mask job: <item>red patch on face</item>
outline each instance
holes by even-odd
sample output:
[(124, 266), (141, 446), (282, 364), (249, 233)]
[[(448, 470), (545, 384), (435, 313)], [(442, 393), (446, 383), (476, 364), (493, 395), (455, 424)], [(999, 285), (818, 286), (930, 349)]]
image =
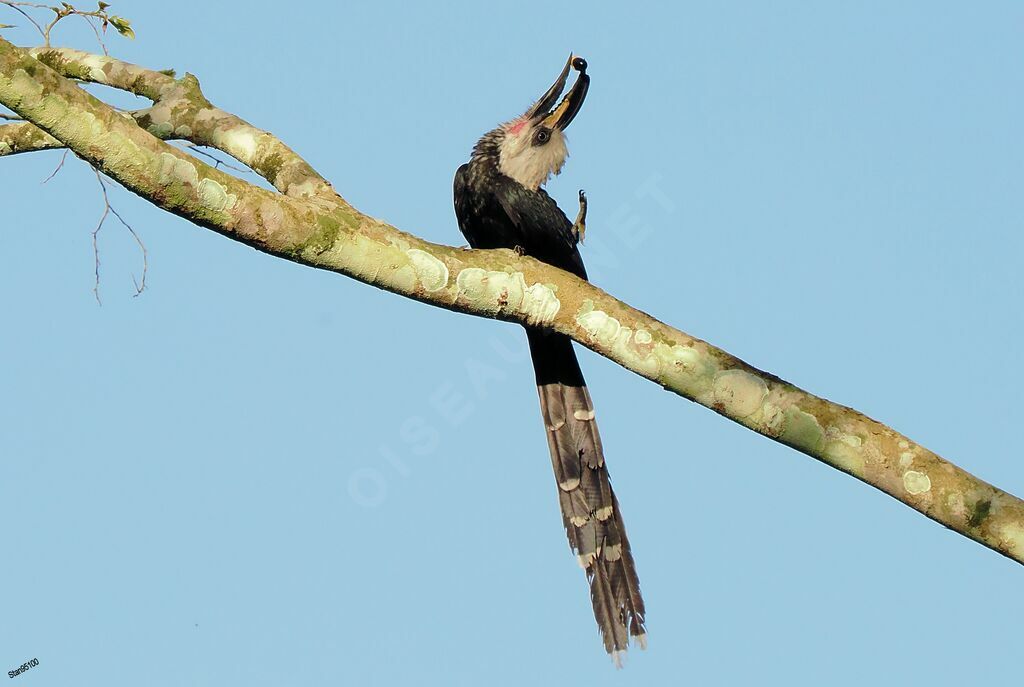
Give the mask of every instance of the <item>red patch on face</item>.
[(520, 120), (511, 125), (508, 130), (512, 135), (518, 135), (523, 128), (526, 124), (526, 120)]

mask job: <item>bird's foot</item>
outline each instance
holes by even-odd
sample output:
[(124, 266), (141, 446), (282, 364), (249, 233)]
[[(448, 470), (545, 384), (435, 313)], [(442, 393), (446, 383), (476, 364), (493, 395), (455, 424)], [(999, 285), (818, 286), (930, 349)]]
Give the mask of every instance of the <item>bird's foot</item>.
[(579, 192), (579, 211), (575, 222), (572, 227), (572, 233), (577, 243), (582, 243), (585, 237), (586, 227), (587, 199), (585, 191), (582, 188)]
[(526, 255), (526, 251), (523, 247), (519, 245), (514, 245), (513, 250), (517, 255), (522, 256)]

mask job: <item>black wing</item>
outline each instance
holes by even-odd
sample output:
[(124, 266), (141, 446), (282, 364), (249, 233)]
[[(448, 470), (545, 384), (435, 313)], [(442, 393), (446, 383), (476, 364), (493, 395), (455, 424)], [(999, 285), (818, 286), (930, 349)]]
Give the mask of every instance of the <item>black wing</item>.
[(526, 254), (587, 279), (586, 271), (577, 247), (577, 241), (571, 229), (572, 224), (550, 196), (544, 190), (530, 191), (503, 175), (488, 175), (482, 184), (468, 164), (463, 164), (456, 173), (454, 183), (455, 210), (462, 233), (473, 248), (523, 248)]

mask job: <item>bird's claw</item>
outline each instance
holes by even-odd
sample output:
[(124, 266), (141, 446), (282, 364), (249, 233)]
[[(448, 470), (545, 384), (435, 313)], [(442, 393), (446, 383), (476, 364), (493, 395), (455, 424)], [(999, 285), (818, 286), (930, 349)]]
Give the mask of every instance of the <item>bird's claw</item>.
[(579, 189), (579, 211), (575, 222), (572, 227), (572, 233), (577, 243), (582, 243), (584, 239), (586, 230), (587, 198), (584, 189)]
[(523, 256), (526, 255), (526, 251), (522, 246), (517, 244), (513, 247), (513, 251), (519, 256)]

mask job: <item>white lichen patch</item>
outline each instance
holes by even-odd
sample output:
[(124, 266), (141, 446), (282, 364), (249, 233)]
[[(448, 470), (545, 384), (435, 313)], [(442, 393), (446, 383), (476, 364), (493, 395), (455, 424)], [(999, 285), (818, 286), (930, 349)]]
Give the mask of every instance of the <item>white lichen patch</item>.
[(825, 442), (824, 453), (825, 459), (840, 469), (855, 475), (863, 474), (867, 458), (862, 449), (863, 440), (858, 436), (847, 432), (835, 424), (825, 428), (824, 435)]
[(734, 369), (720, 372), (714, 377), (713, 390), (715, 401), (727, 415), (739, 418), (744, 418), (751, 415), (758, 410), (768, 394), (767, 384), (761, 378), (746, 371)]
[(411, 263), (401, 266), (387, 265), (386, 269), (382, 269), (378, 276), (378, 281), (387, 283), (389, 288), (393, 288), (399, 293), (414, 293), (418, 287), (419, 283), (419, 278), (414, 268)]
[(284, 213), (279, 203), (269, 200), (262, 200), (259, 206), (259, 213), (266, 237), (272, 237), (281, 233), (283, 228), (284, 220)]
[(711, 382), (711, 374), (714, 369), (713, 364), (695, 348), (676, 344), (671, 346), (659, 342), (654, 345), (653, 354), (658, 363), (658, 371), (663, 385), (679, 389), (694, 397), (699, 397), (709, 389)]
[(438, 291), (446, 287), (449, 279), (449, 271), (444, 262), (429, 253), (419, 249), (410, 249), (405, 252), (409, 257), (421, 285), (428, 292)]
[(967, 510), (964, 498), (962, 494), (958, 492), (952, 492), (947, 496), (946, 503), (950, 511), (955, 517), (962, 518), (967, 517)]
[(1018, 560), (1024, 560), (1024, 528), (1019, 523), (1011, 521), (1004, 521), (994, 528), (996, 533), (999, 538), (999, 542), (1005, 550)]
[(171, 118), (173, 110), (172, 104), (169, 100), (168, 102), (161, 101), (156, 103), (145, 112), (149, 115), (150, 127), (154, 124), (171, 123)]
[(931, 481), (929, 476), (924, 473), (912, 470), (908, 470), (903, 475), (903, 480), (904, 486), (907, 492), (913, 495), (918, 495), (930, 491), (931, 487)]
[(217, 147), (244, 163), (251, 164), (255, 157), (258, 147), (258, 141), (252, 130), (246, 127), (237, 127), (224, 130), (217, 129), (214, 133), (213, 140)]
[(905, 451), (900, 454), (899, 461), (899, 466), (902, 468), (906, 468), (910, 467), (913, 461), (913, 455), (910, 451)]
[(310, 178), (298, 184), (292, 184), (286, 189), (286, 193), (291, 197), (300, 198), (305, 198), (313, 196), (321, 186), (321, 182), (314, 178)]
[(108, 80), (104, 67), (112, 63), (111, 58), (90, 54), (82, 54), (78, 61), (88, 69), (88, 75), (91, 80), (101, 84), (107, 84)]
[(163, 122), (152, 122), (149, 126), (147, 130), (155, 136), (162, 139), (168, 138), (173, 133), (173, 126), (168, 120)]
[(177, 137), (184, 138), (188, 138), (193, 134), (191, 127), (187, 125), (183, 124), (177, 127), (174, 131), (174, 133)]
[[(577, 322), (592, 338), (607, 345), (616, 340), (622, 328), (620, 322), (603, 311), (590, 309), (577, 315)], [(593, 302), (587, 301), (592, 309)]]
[(661, 365), (659, 359), (656, 355), (650, 332), (643, 330), (634, 330), (621, 324), (618, 320), (602, 310), (595, 309), (593, 301), (586, 299), (576, 315), (576, 321), (592, 340), (608, 350), (611, 355), (643, 374), (654, 376), (658, 372)]
[[(536, 283), (527, 288), (521, 311), (527, 315), (527, 321), (532, 324), (543, 323), (549, 323), (554, 320), (560, 308), (560, 303), (552, 287), (545, 284)], [(524, 278), (520, 273), (520, 279)]]
[(802, 410), (795, 406), (790, 406), (784, 412), (783, 430), (779, 437), (781, 441), (806, 452), (815, 453), (819, 448), (824, 438), (823, 429), (815, 416)]
[(859, 449), (852, 446), (840, 440), (834, 440), (827, 443), (824, 449), (824, 453), (827, 460), (838, 468), (854, 475), (862, 475), (866, 465), (864, 456)]
[(784, 419), (784, 414), (781, 408), (773, 403), (767, 402), (762, 407), (762, 414), (761, 423), (765, 430), (769, 435), (776, 436), (781, 432)]
[(13, 76), (10, 81), (11, 86), (21, 97), (21, 102), (24, 104), (37, 101), (43, 91), (43, 86), (29, 75), (25, 70), (21, 69), (15, 71)]
[(105, 131), (105, 126), (96, 116), (88, 112), (81, 112), (76, 121), (77, 131), (75, 135), (81, 139), (92, 140), (96, 140), (103, 136)]
[(160, 162), (157, 176), (159, 184), (166, 185), (177, 182), (198, 186), (198, 172), (194, 164), (187, 160), (179, 158), (171, 153), (163, 152), (160, 156)]
[(230, 194), (224, 186), (218, 182), (210, 178), (205, 178), (198, 184), (198, 193), (200, 202), (205, 206), (215, 211), (219, 212), (229, 210), (235, 205), (238, 197), (234, 194)]
[(493, 314), (508, 314), (517, 313), (525, 315), (528, 323), (534, 325), (547, 324), (554, 320), (560, 308), (560, 303), (552, 287), (538, 283), (527, 286), (522, 272), (489, 271), (481, 268), (467, 268), (460, 271), (456, 279), (460, 297), (463, 297)]
[(678, 345), (670, 346), (662, 344), (655, 347), (656, 354), (663, 359), (671, 361), (673, 365), (688, 374), (692, 375), (703, 374), (706, 369), (705, 363), (698, 351), (691, 347)]
[(9, 154), (13, 148), (5, 141), (0, 141), (0, 156)]
[(318, 253), (318, 260), (324, 264), (335, 265), (349, 269), (356, 278), (369, 283), (377, 283), (382, 280), (394, 281), (400, 289), (411, 290), (416, 282), (416, 275), (405, 253), (388, 244), (381, 243), (360, 233), (354, 233), (350, 239), (336, 241), (322, 253)]

